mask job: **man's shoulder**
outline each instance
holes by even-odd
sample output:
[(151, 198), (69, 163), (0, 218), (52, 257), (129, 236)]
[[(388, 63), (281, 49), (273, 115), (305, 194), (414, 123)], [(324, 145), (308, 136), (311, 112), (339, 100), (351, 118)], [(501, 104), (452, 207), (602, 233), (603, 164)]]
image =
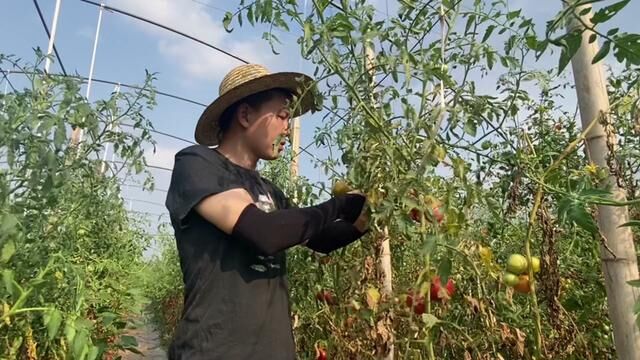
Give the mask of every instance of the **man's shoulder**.
[(211, 157), (215, 155), (215, 150), (204, 145), (195, 144), (184, 148), (180, 150), (175, 154), (176, 158), (181, 157), (185, 155), (197, 155)]

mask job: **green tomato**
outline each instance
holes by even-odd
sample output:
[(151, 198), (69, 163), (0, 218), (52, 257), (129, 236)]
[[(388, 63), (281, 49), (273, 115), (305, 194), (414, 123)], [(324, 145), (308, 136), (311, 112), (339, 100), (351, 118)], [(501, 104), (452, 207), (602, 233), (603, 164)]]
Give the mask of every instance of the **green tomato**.
[(511, 287), (512, 287), (518, 284), (519, 282), (519, 278), (518, 276), (514, 274), (509, 272), (505, 272), (503, 275), (503, 282), (507, 285)]
[(517, 275), (524, 273), (527, 269), (528, 264), (526, 258), (519, 254), (513, 254), (509, 256), (507, 263), (507, 271)]
[(533, 270), (534, 273), (538, 273), (540, 270), (540, 259), (537, 257), (532, 257), (531, 259)]

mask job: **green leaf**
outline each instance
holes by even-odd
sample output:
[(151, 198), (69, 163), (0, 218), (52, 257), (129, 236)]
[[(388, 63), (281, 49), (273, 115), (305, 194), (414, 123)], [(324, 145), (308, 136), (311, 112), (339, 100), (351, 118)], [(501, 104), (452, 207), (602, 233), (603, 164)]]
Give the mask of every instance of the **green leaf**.
[(610, 191), (603, 189), (593, 188), (590, 188), (580, 191), (579, 195), (583, 197), (604, 197), (609, 198), (613, 195)]
[(247, 10), (247, 11), (246, 15), (247, 19), (252, 26), (255, 24), (254, 19), (253, 10), (253, 6), (249, 6)]
[(640, 279), (635, 279), (637, 280), (633, 280), (627, 281), (627, 285), (628, 284), (633, 287), (640, 287)]
[(4, 284), (6, 290), (12, 297), (17, 295), (17, 293), (15, 285), (14, 274), (12, 270), (6, 269), (2, 271), (2, 275)]
[(489, 25), (483, 37), (481, 42), (483, 43), (487, 41), (495, 29), (497, 27), (494, 25)]
[(87, 356), (87, 360), (96, 360), (100, 352), (100, 349), (96, 346), (92, 345), (90, 348)]
[(631, 226), (636, 227), (640, 227), (640, 220), (631, 220), (619, 226), (620, 227), (629, 227)]
[(0, 234), (9, 234), (13, 233), (16, 226), (18, 224), (18, 220), (16, 216), (12, 214), (4, 214), (2, 218), (2, 222), (0, 225)]
[(489, 50), (486, 54), (487, 65), (490, 70), (492, 70), (495, 63), (495, 56), (494, 52), (490, 51)]
[(110, 312), (104, 312), (100, 313), (100, 315), (102, 318), (104, 326), (107, 327), (112, 324), (114, 320), (118, 319), (119, 316), (117, 314)]
[(538, 46), (538, 42), (535, 36), (526, 36), (525, 39), (527, 46), (532, 50), (536, 50)]
[(68, 343), (73, 343), (74, 340), (76, 335), (76, 329), (74, 321), (72, 319), (68, 319), (65, 323), (64, 335)]
[(7, 241), (6, 241), (2, 248), (0, 255), (0, 262), (5, 263), (7, 263), (11, 258), (14, 254), (16, 250), (16, 246), (14, 241), (13, 240), (9, 240)]
[(442, 284), (446, 284), (451, 273), (452, 265), (451, 259), (448, 257), (446, 258), (440, 262), (438, 269), (438, 275), (440, 276), (440, 280)]
[(598, 229), (591, 216), (585, 208), (583, 203), (577, 201), (571, 198), (564, 198), (558, 202), (558, 215), (561, 220), (573, 223), (584, 229), (592, 234), (598, 234)]
[(468, 17), (465, 27), (465, 34), (468, 33), (469, 30), (474, 23), (476, 19), (476, 16), (473, 14)]
[(75, 359), (84, 359), (88, 351), (87, 346), (88, 339), (88, 335), (86, 330), (80, 330), (76, 335), (73, 341), (72, 347), (72, 351)]
[(423, 253), (424, 255), (428, 255), (432, 254), (439, 240), (440, 236), (436, 235), (431, 235), (427, 236), (423, 244)]
[(441, 321), (438, 318), (433, 315), (428, 313), (421, 314), (421, 318), (424, 324), (426, 329), (430, 329), (431, 328), (435, 325)]
[(233, 30), (230, 26), (231, 23), (233, 18), (233, 14), (230, 12), (226, 12), (223, 19), (223, 26), (228, 33), (232, 32)]
[(465, 133), (473, 137), (475, 137), (477, 133), (477, 127), (475, 123), (472, 119), (468, 119), (465, 123), (464, 128)]
[(120, 338), (120, 345), (124, 348), (134, 348), (138, 346), (138, 344), (137, 339), (133, 336), (126, 335), (122, 335)]
[(579, 16), (583, 16), (588, 14), (592, 9), (592, 7), (590, 6), (588, 6), (586, 7), (581, 10), (580, 9)]
[(597, 35), (594, 33), (589, 36), (588, 42), (589, 44), (594, 43), (597, 39)]
[(517, 11), (512, 11), (508, 13), (507, 14), (507, 20), (512, 20), (516, 18), (521, 15), (521, 10), (515, 10)]
[(58, 126), (55, 131), (54, 136), (54, 145), (55, 149), (59, 150), (63, 148), (63, 146), (66, 142), (67, 135), (66, 133), (66, 129), (64, 121), (59, 121)]
[(605, 22), (612, 18), (628, 4), (631, 0), (623, 0), (603, 8), (599, 10), (595, 13), (591, 19), (591, 21), (594, 25)]
[(453, 172), (455, 177), (462, 180), (466, 179), (467, 166), (465, 160), (461, 158), (453, 158), (452, 160)]
[(592, 61), (592, 64), (595, 64), (604, 58), (608, 54), (610, 50), (611, 42), (607, 39), (603, 44), (603, 45), (598, 52), (597, 52)]
[(58, 332), (62, 322), (62, 315), (60, 311), (55, 309), (50, 312), (46, 313), (45, 322), (47, 328), (47, 332), (49, 341), (53, 340), (56, 336)]
[(580, 32), (573, 32), (564, 35), (561, 39), (562, 46), (563, 48), (559, 60), (558, 71), (558, 75), (564, 70), (580, 47), (582, 41), (582, 37)]

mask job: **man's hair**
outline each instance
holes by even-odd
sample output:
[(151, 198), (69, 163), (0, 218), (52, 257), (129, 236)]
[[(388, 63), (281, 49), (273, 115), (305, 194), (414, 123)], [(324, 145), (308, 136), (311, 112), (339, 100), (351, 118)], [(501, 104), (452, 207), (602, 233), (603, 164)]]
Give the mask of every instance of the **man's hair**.
[(251, 107), (258, 110), (263, 104), (273, 99), (278, 95), (284, 95), (287, 99), (292, 100), (293, 96), (289, 90), (281, 88), (274, 88), (250, 95), (238, 101), (227, 108), (221, 115), (219, 122), (219, 141), (228, 132), (239, 106), (246, 103)]

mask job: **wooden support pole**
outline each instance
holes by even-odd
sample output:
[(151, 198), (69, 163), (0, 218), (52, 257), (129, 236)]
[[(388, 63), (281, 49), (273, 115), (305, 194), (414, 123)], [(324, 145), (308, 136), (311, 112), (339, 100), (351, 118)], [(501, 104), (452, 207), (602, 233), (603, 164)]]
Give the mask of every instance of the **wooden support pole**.
[(299, 171), (299, 163), (300, 141), (300, 117), (292, 118), (291, 135), (291, 147), (292, 159), (290, 165), (290, 173), (292, 178), (298, 177)]
[[(640, 360), (640, 334), (633, 311), (635, 303), (640, 299), (640, 291), (628, 285), (626, 281), (639, 279), (637, 258), (632, 233), (629, 227), (619, 227), (630, 219), (627, 207), (598, 206), (597, 217), (598, 226), (603, 238), (603, 243), (600, 248), (603, 272), (606, 290), (609, 316), (613, 325), (614, 341), (618, 358), (622, 360)], [(602, 63), (592, 64), (592, 60), (598, 51), (597, 41), (589, 44), (588, 40), (592, 32), (586, 29), (582, 34), (582, 45), (572, 59), (572, 65), (582, 124), (583, 128), (587, 128), (593, 121), (599, 121), (603, 116), (607, 122), (612, 120), (608, 115), (609, 103)], [(609, 132), (600, 124), (596, 124), (588, 134), (586, 142), (589, 159), (599, 167), (609, 169), (608, 160), (612, 155), (610, 148), (615, 150), (616, 136)], [(618, 186), (615, 174), (611, 174), (600, 186), (611, 190), (615, 199), (619, 201), (626, 201), (626, 192)], [(590, 5), (583, 5), (575, 8), (575, 15), (570, 13), (566, 28), (570, 32), (583, 26), (577, 19), (581, 10)], [(590, 19), (594, 14), (590, 11), (581, 17), (582, 21), (590, 26)], [(606, 249), (606, 244), (613, 253)]]
[[(391, 253), (388, 229), (385, 225), (382, 234), (380, 234), (381, 238), (380, 248), (378, 249), (379, 255), (378, 269), (381, 275), (381, 292), (386, 299), (388, 300), (393, 298), (392, 273)], [(371, 75), (371, 100), (372, 104), (375, 104), (376, 100), (373, 94), (373, 84), (375, 84), (375, 54), (372, 43), (367, 43), (365, 46), (365, 64), (367, 71), (369, 71)], [(390, 334), (390, 338), (388, 341), (388, 352), (385, 354), (381, 354), (384, 360), (394, 360), (394, 344), (393, 329), (388, 329)], [(389, 316), (392, 316), (392, 312), (389, 310)]]

